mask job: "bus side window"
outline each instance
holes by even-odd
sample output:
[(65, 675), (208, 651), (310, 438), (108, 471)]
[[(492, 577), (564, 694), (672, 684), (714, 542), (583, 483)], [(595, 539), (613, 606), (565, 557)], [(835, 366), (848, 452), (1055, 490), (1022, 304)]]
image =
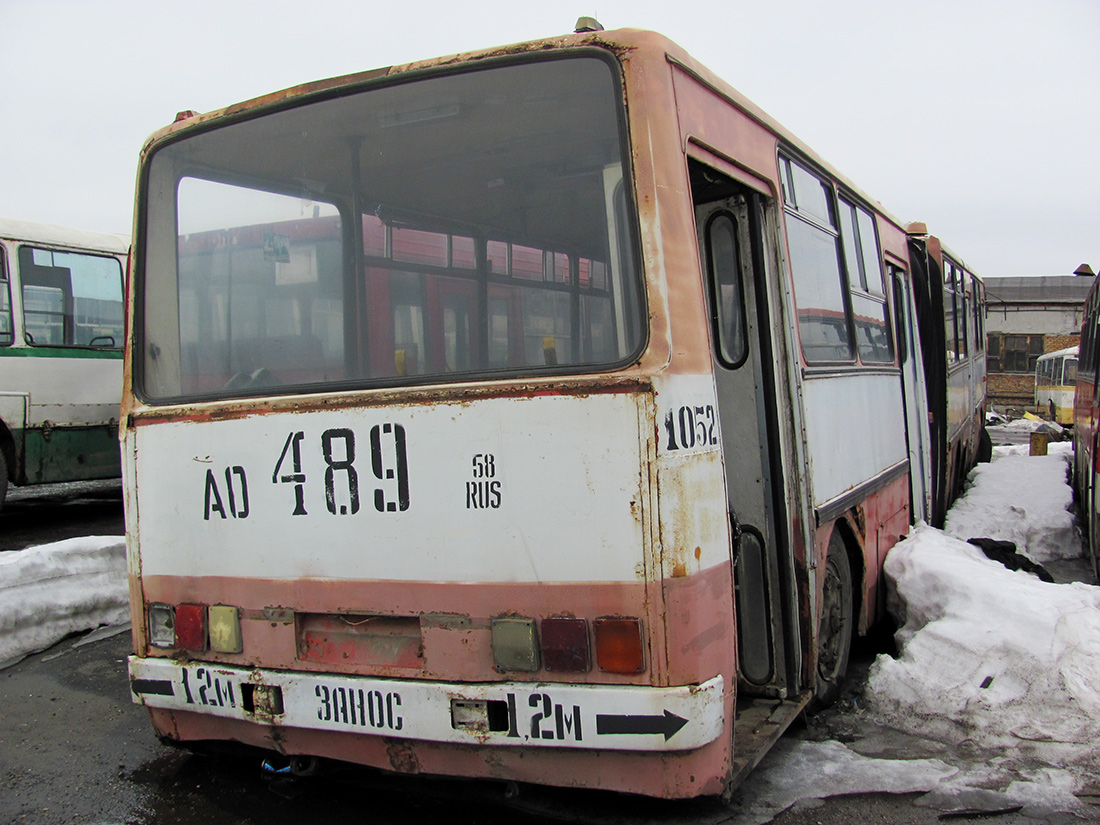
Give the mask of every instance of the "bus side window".
[(892, 264), (887, 264), (890, 282), (893, 287), (894, 295), (895, 327), (899, 364), (906, 364), (909, 355), (907, 331), (909, 326), (905, 314), (907, 305), (906, 284), (903, 271)]
[(840, 240), (830, 189), (821, 178), (788, 158), (780, 157), (780, 163), (784, 179), (785, 217), (789, 262), (794, 288), (801, 348), (807, 364), (847, 363), (855, 359), (841, 268)]
[(889, 331), (889, 310), (886, 302), (882, 268), (874, 221), (870, 213), (841, 196), (840, 201), (840, 221), (844, 255), (858, 351), (861, 362), (868, 364), (888, 364), (894, 361), (893, 343)]
[(26, 337), (29, 344), (55, 346), (92, 346), (121, 349), (123, 336), (122, 283), (121, 266), (116, 258), (105, 256), (55, 251), (23, 246), (19, 251)]
[(947, 357), (949, 363), (958, 359), (959, 350), (957, 340), (955, 296), (953, 285), (954, 272), (952, 264), (945, 260), (943, 269), (944, 283), (944, 307)]
[(706, 238), (708, 274), (713, 296), (719, 355), (727, 367), (735, 368), (743, 364), (748, 351), (745, 330), (744, 306), (739, 246), (736, 220), (729, 212), (723, 211), (713, 216), (707, 225)]
[(0, 248), (0, 346), (10, 346), (13, 342), (13, 333), (9, 281), (6, 260), (4, 251)]
[(1071, 357), (1067, 357), (1064, 362), (1064, 367), (1063, 384), (1066, 386), (1075, 386), (1077, 377), (1078, 367), (1078, 360)]

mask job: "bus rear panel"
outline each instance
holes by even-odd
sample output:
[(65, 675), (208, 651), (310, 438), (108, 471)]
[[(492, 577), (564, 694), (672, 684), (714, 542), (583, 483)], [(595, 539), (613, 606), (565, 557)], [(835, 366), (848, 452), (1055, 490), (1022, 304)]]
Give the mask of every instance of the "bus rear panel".
[[(496, 776), (562, 785), (585, 784), (669, 796), (719, 792), (729, 768), (724, 726), (733, 697), (731, 589), (726, 525), (654, 518), (656, 500), (722, 503), (713, 397), (683, 429), (693, 448), (677, 451), (676, 490), (659, 490), (654, 469), (660, 403), (654, 383), (635, 364), (648, 338), (619, 68), (605, 53), (587, 50), (549, 59), (496, 62), (309, 96), (307, 104), (197, 125), (155, 143), (143, 167), (133, 371), (135, 396), (125, 432), (138, 652), (130, 668), (136, 698), (150, 708), (160, 734), (182, 741), (231, 739), (293, 753), (334, 756), (399, 771)], [(682, 559), (662, 558), (660, 531), (679, 530), (691, 544)], [(668, 651), (669, 622), (699, 637), (693, 648)], [(707, 382), (685, 376), (680, 400), (708, 395)], [(663, 584), (666, 562), (685, 582)], [(659, 754), (677, 753), (673, 771)]]
[[(615, 790), (671, 798), (728, 793), (804, 709), (836, 698), (853, 635), (868, 631), (885, 605), (881, 561), (914, 519), (945, 501), (946, 438), (934, 439), (928, 422), (948, 409), (943, 323), (918, 323), (930, 304), (916, 282), (906, 229), (758, 109), (658, 34), (628, 31), (581, 34), (318, 82), (206, 115), (186, 116), (148, 141), (139, 173), (123, 435), (134, 647), (129, 666), (133, 691), (163, 738), (185, 744), (232, 740), (285, 754), (336, 758), (388, 770)], [(938, 358), (923, 354), (929, 336), (938, 337)]]

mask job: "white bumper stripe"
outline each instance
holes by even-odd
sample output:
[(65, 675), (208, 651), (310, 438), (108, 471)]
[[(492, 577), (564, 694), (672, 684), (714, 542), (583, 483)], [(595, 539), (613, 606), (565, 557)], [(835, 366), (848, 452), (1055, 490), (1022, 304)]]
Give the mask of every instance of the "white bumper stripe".
[(460, 684), (249, 669), (158, 659), (131, 657), (129, 665), (134, 702), (152, 707), (209, 714), (275, 726), (319, 729), (431, 741), (487, 745), (557, 747), (641, 751), (677, 751), (697, 748), (719, 737), (723, 721), (723, 679), (719, 675), (699, 686), (665, 688), (545, 683)]

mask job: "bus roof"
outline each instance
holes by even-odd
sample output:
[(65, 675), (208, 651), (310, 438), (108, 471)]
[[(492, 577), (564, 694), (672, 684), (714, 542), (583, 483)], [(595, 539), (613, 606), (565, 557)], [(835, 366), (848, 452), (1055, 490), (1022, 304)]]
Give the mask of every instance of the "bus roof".
[(1046, 353), (1038, 357), (1037, 361), (1050, 360), (1061, 357), (1070, 356), (1078, 356), (1079, 346), (1073, 346), (1061, 350), (1048, 353)]
[(130, 239), (126, 236), (76, 229), (49, 224), (45, 224), (19, 220), (0, 218), (0, 238), (9, 240), (45, 244), (76, 249), (83, 249), (120, 254), (127, 254)]
[(949, 247), (938, 237), (929, 233), (927, 226), (924, 222), (911, 222), (904, 228), (911, 238), (922, 239), (932, 250), (938, 250), (937, 255), (946, 255), (971, 275), (984, 283), (984, 279), (974, 273), (973, 269), (967, 265), (965, 261)]
[(178, 114), (174, 123), (153, 133), (146, 141), (143, 154), (166, 137), (226, 117), (241, 115), (268, 107), (277, 107), (297, 98), (303, 99), (335, 89), (353, 86), (382, 78), (392, 78), (402, 74), (514, 55), (543, 53), (549, 48), (565, 48), (596, 47), (621, 55), (633, 52), (663, 53), (669, 63), (680, 67), (772, 132), (782, 141), (835, 178), (847, 189), (875, 208), (903, 231), (906, 225), (884, 209), (879, 201), (871, 197), (763, 110), (728, 83), (693, 58), (681, 47), (665, 36), (651, 31), (625, 28), (611, 31), (582, 32), (429, 59), (309, 82), (238, 103), (206, 113), (183, 111)]

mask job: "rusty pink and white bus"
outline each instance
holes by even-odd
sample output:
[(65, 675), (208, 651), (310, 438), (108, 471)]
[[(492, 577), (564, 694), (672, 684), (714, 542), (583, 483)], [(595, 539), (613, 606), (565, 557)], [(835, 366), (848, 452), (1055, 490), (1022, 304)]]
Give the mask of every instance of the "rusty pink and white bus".
[(916, 314), (905, 228), (752, 103), (658, 34), (593, 31), (315, 82), (209, 114), (185, 113), (146, 143), (139, 170), (123, 435), (135, 655), (129, 661), (132, 689), (162, 737), (191, 746), (227, 740), (280, 752), (300, 767), (322, 756), (397, 771), (607, 789), (671, 798), (724, 793), (736, 785), (798, 714), (835, 697), (853, 639), (880, 615), (882, 558), (933, 501), (926, 379)]

